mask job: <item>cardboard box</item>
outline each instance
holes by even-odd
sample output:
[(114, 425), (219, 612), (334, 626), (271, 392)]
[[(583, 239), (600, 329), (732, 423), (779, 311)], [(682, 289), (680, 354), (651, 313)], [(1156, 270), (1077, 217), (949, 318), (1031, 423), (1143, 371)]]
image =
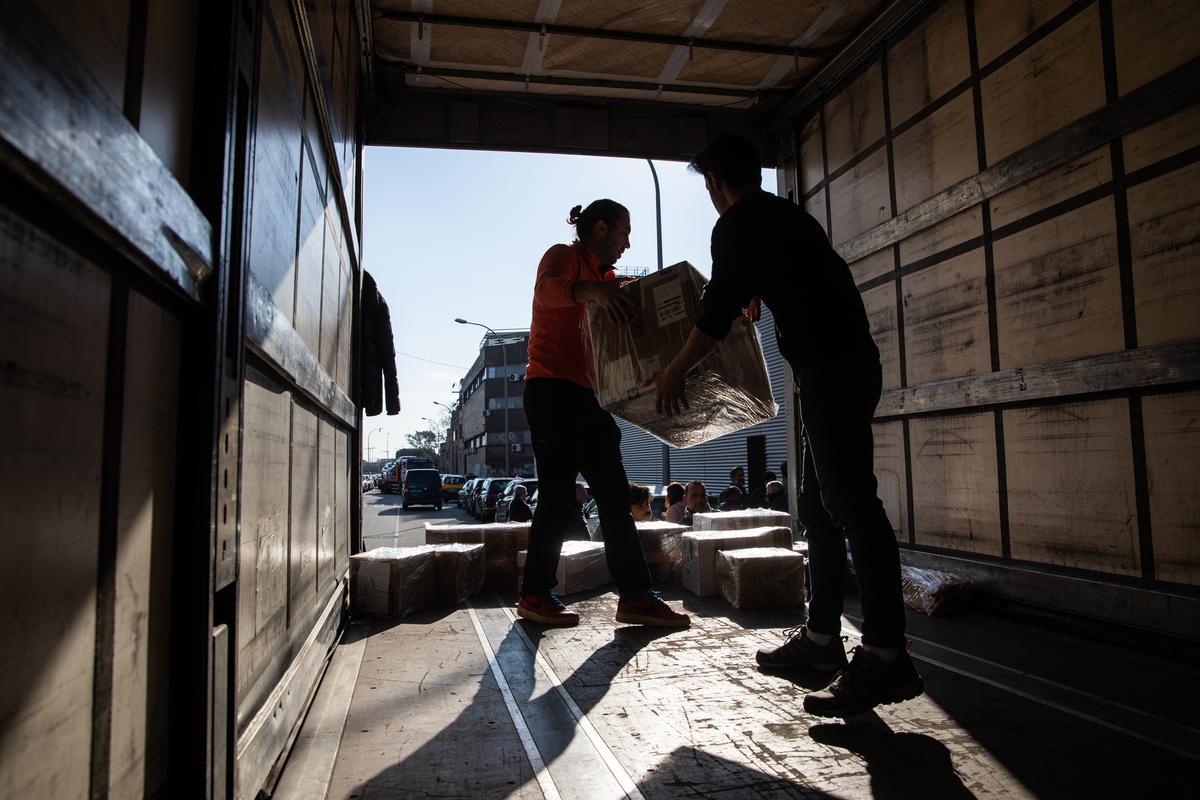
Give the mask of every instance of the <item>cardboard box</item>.
[(700, 596), (716, 596), (719, 590), (716, 575), (716, 559), (718, 551), (764, 547), (790, 547), (791, 528), (773, 527), (764, 527), (748, 530), (726, 531), (694, 531), (682, 534), (681, 582), (684, 588)]
[(477, 594), (482, 588), (485, 577), (485, 546), (481, 544), (448, 543), (433, 545), (436, 575), (437, 593), (437, 601), (439, 605), (455, 605)]
[(444, 544), (451, 543), (484, 545), (485, 573), (483, 588), (508, 591), (515, 584), (517, 567), (516, 560), (518, 551), (528, 546), (530, 523), (495, 523), (471, 525), (442, 525), (427, 523), (425, 528), (426, 544)]
[(356, 616), (369, 616), (399, 618), (434, 604), (437, 591), (434, 548), (427, 546), (402, 548), (379, 548), (350, 557), (350, 583), (352, 611)]
[(597, 396), (601, 406), (676, 448), (692, 446), (773, 418), (778, 410), (773, 398), (767, 370), (756, 328), (743, 318), (736, 319), (728, 336), (687, 376), (685, 384), (689, 407), (677, 416), (666, 418), (655, 410), (655, 389), (642, 384), (668, 364), (685, 343), (700, 313), (700, 293), (706, 281), (688, 262), (681, 262), (631, 282), (621, 290), (633, 299), (638, 310), (634, 319), (626, 323), (613, 323), (606, 312), (593, 304), (588, 306)]
[[(606, 553), (603, 543), (577, 540), (568, 540), (563, 542), (556, 574), (557, 583), (553, 590), (556, 594), (564, 596), (604, 586), (612, 581), (607, 565)], [(528, 551), (522, 549), (517, 555), (518, 574), (516, 586), (519, 593)]]
[(656, 584), (672, 584), (679, 582), (682, 557), (682, 535), (691, 529), (686, 526), (660, 521), (635, 522), (642, 550), (649, 568), (652, 582)]
[(717, 555), (716, 570), (720, 593), (735, 609), (798, 605), (804, 603), (804, 557), (789, 549), (770, 547), (720, 551)]
[(757, 508), (717, 512), (707, 512), (695, 514), (693, 518), (693, 529), (699, 531), (730, 530), (739, 530), (763, 527), (793, 527), (793, 519), (788, 512)]

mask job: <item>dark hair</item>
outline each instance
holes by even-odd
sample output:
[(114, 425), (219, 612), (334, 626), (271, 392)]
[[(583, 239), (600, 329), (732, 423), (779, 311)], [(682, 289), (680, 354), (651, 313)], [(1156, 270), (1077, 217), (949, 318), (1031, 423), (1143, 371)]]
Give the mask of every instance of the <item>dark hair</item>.
[(666, 492), (669, 505), (673, 505), (681, 501), (686, 493), (684, 485), (678, 482), (672, 482), (667, 487)]
[(636, 506), (641, 505), (650, 499), (650, 491), (648, 487), (634, 483), (630, 483), (629, 488), (629, 506)]
[(596, 222), (602, 220), (610, 226), (616, 226), (621, 219), (630, 217), (628, 209), (619, 203), (610, 199), (599, 199), (592, 202), (585, 208), (578, 205), (572, 208), (566, 221), (575, 227), (577, 237), (581, 239), (591, 234), (592, 229)]
[(689, 168), (699, 174), (713, 173), (723, 182), (735, 188), (743, 188), (762, 185), (762, 168), (761, 157), (757, 148), (751, 140), (736, 134), (725, 133), (716, 137), (699, 153), (692, 159)]
[(740, 498), (742, 495), (740, 488), (735, 485), (730, 485), (721, 493), (720, 498), (721, 502), (725, 502), (732, 499)]
[(744, 478), (745, 473), (744, 469), (740, 466), (736, 466), (730, 470), (730, 477), (732, 482), (733, 475), (738, 472), (742, 473)]
[(777, 475), (773, 472), (768, 470), (764, 474), (764, 481), (769, 482), (777, 480)]

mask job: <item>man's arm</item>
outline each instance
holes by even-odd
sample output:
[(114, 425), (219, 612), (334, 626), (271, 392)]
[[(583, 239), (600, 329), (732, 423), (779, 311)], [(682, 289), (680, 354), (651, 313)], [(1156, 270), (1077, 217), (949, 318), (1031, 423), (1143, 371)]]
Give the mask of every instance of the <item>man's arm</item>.
[(652, 382), (656, 385), (656, 411), (669, 417), (675, 415), (688, 406), (684, 390), (684, 378), (690, 369), (710, 353), (720, 340), (707, 335), (697, 327), (694, 327), (684, 345), (664, 370), (647, 381), (647, 385)]

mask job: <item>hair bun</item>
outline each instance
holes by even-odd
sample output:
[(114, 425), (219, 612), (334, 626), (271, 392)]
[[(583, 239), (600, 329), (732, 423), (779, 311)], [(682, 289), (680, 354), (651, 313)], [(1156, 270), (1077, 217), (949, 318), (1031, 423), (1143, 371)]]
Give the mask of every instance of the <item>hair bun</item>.
[(567, 220), (568, 224), (574, 225), (578, 223), (583, 211), (583, 207), (580, 205), (576, 205), (571, 209)]

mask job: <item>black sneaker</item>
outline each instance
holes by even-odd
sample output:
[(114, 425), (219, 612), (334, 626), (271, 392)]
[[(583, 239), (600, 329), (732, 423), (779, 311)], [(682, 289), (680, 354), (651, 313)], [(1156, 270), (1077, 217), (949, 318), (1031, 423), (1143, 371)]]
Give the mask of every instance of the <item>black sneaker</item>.
[(923, 681), (907, 652), (901, 652), (896, 662), (888, 664), (859, 646), (854, 648), (851, 662), (834, 679), (826, 689), (806, 695), (803, 704), (805, 710), (814, 715), (826, 717), (847, 717), (866, 712), (879, 705), (902, 702), (916, 697), (924, 691)]
[(772, 649), (759, 649), (756, 654), (757, 663), (762, 667), (770, 669), (804, 669), (835, 673), (848, 665), (842, 637), (835, 637), (825, 646), (819, 645), (806, 636), (806, 626), (785, 630), (786, 641), (779, 647)]

